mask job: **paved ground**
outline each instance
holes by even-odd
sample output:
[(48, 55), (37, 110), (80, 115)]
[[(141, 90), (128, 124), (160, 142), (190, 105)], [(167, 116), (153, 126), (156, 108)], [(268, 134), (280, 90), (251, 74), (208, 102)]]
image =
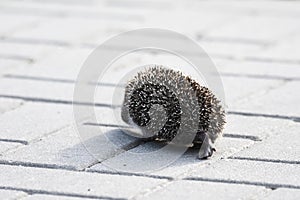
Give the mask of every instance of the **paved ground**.
[[(292, 1), (275, 1), (232, 3), (226, 3), (202, 1), (141, 1), (135, 0), (111, 1), (89, 0), (84, 2), (77, 0), (9, 1), (1, 0), (0, 5), (0, 178), (0, 195), (1, 199), (153, 199), (300, 199), (300, 142), (299, 137), (300, 123), (300, 22), (300, 3)], [(196, 159), (196, 151), (190, 150), (169, 167), (151, 173), (135, 172), (131, 173), (117, 172), (108, 168), (103, 165), (119, 157), (125, 166), (139, 162), (127, 159), (125, 152), (112, 152), (109, 148), (104, 149), (105, 155), (100, 163), (93, 158), (81, 144), (79, 137), (73, 128), (72, 101), (74, 82), (78, 72), (84, 61), (95, 47), (112, 35), (141, 27), (153, 27), (170, 29), (186, 34), (198, 42), (214, 60), (221, 75), (224, 86), (228, 108), (227, 123), (223, 138), (217, 144), (217, 152), (210, 160), (200, 161)], [(110, 108), (105, 106), (109, 98), (98, 101), (97, 113), (102, 116), (103, 130), (116, 134), (116, 129), (110, 120), (111, 112)], [(155, 149), (155, 144), (138, 144), (131, 138), (120, 138), (120, 134), (113, 138), (129, 151), (149, 151)], [(128, 65), (143, 64), (147, 59), (128, 60)], [(106, 91), (111, 92), (109, 78), (105, 85)], [(86, 124), (92, 129), (97, 127), (91, 122)], [(107, 48), (112, 51), (121, 47), (116, 46)], [(158, 59), (154, 53), (148, 59)], [(115, 75), (125, 67), (120, 66)]]

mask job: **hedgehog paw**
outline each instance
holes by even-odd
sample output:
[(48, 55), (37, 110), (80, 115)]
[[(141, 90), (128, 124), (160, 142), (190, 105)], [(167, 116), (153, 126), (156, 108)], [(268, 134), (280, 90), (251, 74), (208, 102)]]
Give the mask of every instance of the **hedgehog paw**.
[(216, 151), (216, 150), (213, 146), (210, 140), (211, 139), (205, 139), (205, 140), (202, 145), (199, 152), (198, 157), (200, 159), (207, 159), (207, 158), (212, 156), (214, 151)]
[(215, 148), (210, 147), (208, 148), (201, 150), (203, 149), (201, 149), (198, 155), (198, 158), (201, 159), (206, 159), (212, 156), (214, 151), (216, 151)]

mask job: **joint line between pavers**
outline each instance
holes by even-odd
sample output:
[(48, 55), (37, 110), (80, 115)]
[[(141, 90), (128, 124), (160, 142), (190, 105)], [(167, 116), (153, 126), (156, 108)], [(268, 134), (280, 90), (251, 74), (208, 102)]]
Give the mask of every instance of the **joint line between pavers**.
[(104, 170), (98, 170), (88, 169), (78, 170), (76, 167), (67, 165), (46, 164), (42, 163), (23, 162), (21, 161), (14, 161), (0, 160), (0, 165), (13, 166), (19, 166), (33, 168), (45, 169), (56, 170), (63, 170), (76, 172), (87, 173), (106, 174), (111, 175), (130, 176), (146, 177), (147, 178), (160, 179), (173, 180), (173, 178), (168, 176), (164, 176), (154, 175), (139, 173), (119, 172), (116, 172)]
[[(38, 81), (60, 83), (67, 83), (72, 84), (76, 83), (76, 81), (71, 79), (64, 79), (49, 77), (45, 77), (29, 76), (14, 74), (5, 74), (1, 77), (3, 78), (12, 79), (19, 79), (23, 80)], [(104, 86), (111, 87), (123, 87), (126, 85), (121, 85), (110, 83), (100, 83), (90, 82), (87, 84), (94, 85)]]
[(10, 139), (1, 139), (0, 137), (0, 142), (15, 143), (23, 144), (24, 145), (28, 145), (29, 143), (29, 142), (24, 140)]
[[(222, 135), (224, 136), (223, 137), (233, 138), (242, 139), (246, 139), (254, 141), (262, 141), (262, 139), (256, 136), (252, 135), (248, 135), (232, 134), (226, 133)], [(93, 126), (108, 127), (119, 128), (130, 129), (134, 127), (129, 126), (120, 125), (114, 124), (106, 124), (100, 123), (84, 122), (86, 123), (82, 123), (84, 124), (82, 125)]]
[[(103, 107), (114, 108), (121, 107), (121, 105), (113, 105), (102, 103), (95, 103), (95, 104), (87, 102), (77, 102), (66, 100), (49, 99), (43, 98), (28, 97), (12, 95), (1, 95), (0, 93), (0, 98), (18, 99), (26, 101), (34, 102), (58, 104), (73, 105), (81, 105), (88, 106)], [(248, 116), (259, 117), (273, 118), (282, 119), (292, 120), (296, 122), (300, 122), (300, 117), (296, 116), (290, 116), (273, 114), (255, 113), (236, 111), (228, 111), (227, 114), (236, 115)]]
[(197, 181), (210, 182), (220, 183), (235, 184), (248, 185), (257, 186), (261, 186), (269, 188), (283, 188), (296, 189), (300, 189), (300, 186), (287, 184), (277, 184), (260, 182), (242, 181), (237, 180), (223, 179), (215, 179), (196, 177), (188, 177), (181, 180)]
[(6, 59), (11, 60), (24, 61), (29, 63), (33, 63), (34, 61), (34, 59), (33, 58), (17, 55), (10, 55), (12, 54), (8, 55), (4, 54), (0, 54), (0, 59)]
[(105, 196), (90, 195), (86, 195), (74, 193), (68, 193), (53, 191), (42, 190), (32, 189), (22, 188), (16, 187), (0, 186), (0, 189), (5, 190), (21, 191), (26, 193), (30, 195), (37, 194), (50, 195), (55, 196), (72, 197), (82, 198), (95, 199), (101, 199), (118, 200), (126, 200), (126, 198), (117, 198)]
[(236, 111), (228, 111), (227, 114), (236, 115), (246, 116), (255, 117), (263, 117), (270, 118), (285, 119), (292, 120), (296, 122), (300, 122), (300, 117), (296, 116), (289, 116), (283, 115), (271, 114), (255, 113), (246, 112)]
[(226, 159), (242, 160), (252, 161), (263, 162), (279, 163), (286, 164), (296, 164), (296, 165), (300, 164), (300, 161), (290, 160), (286, 160), (274, 159), (260, 158), (246, 157), (234, 156), (230, 156), (232, 157), (229, 157)]

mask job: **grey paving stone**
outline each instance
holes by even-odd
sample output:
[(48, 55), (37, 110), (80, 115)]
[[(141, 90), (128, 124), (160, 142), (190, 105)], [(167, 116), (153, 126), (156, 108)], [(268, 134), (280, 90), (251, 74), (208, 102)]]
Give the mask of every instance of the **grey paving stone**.
[(261, 79), (295, 79), (299, 80), (299, 66), (295, 64), (283, 63), (277, 62), (266, 62), (239, 60), (218, 59), (214, 59), (217, 67), (222, 76), (228, 76), (237, 77), (241, 76), (250, 77)]
[(298, 91), (300, 87), (300, 82), (296, 81), (288, 81), (290, 82), (283, 83), (277, 87), (271, 88), (263, 93), (254, 95), (248, 99), (249, 104), (242, 103), (237, 106), (232, 105), (232, 109), (241, 111), (259, 113), (274, 114), (285, 115), (293, 117), (297, 117), (300, 116), (299, 97), (300, 97)]
[(281, 133), (275, 134), (271, 137), (249, 148), (237, 153), (232, 157), (237, 157), (254, 158), (266, 160), (284, 160), (281, 162), (299, 162), (300, 158), (299, 152), (300, 152), (299, 129), (299, 125), (297, 126), (291, 126), (293, 127), (285, 126)]
[(264, 51), (261, 51), (261, 57), (271, 60), (274, 59), (280, 59), (284, 61), (285, 60), (292, 62), (293, 61), (298, 61), (294, 63), (299, 63), (299, 57), (297, 53), (300, 49), (299, 47), (300, 43), (300, 39), (298, 36), (299, 28), (298, 30), (291, 33), (290, 36), (291, 37), (287, 37), (282, 40), (276, 45), (275, 46)]
[(38, 163), (44, 165), (56, 165), (61, 166), (67, 168), (82, 169), (96, 161), (93, 156), (90, 155), (85, 148), (81, 143), (78, 135), (70, 128), (59, 131), (48, 137), (42, 139), (34, 143), (24, 147), (16, 149), (12, 152), (7, 153), (1, 157), (1, 160), (6, 161), (13, 161), (31, 163)]
[[(67, 98), (65, 97), (69, 97), (69, 100), (71, 100), (73, 91), (72, 85), (68, 84), (60, 83), (54, 83), (50, 85), (49, 84), (50, 83), (43, 83), (38, 84), (37, 85), (35, 81), (14, 80), (8, 79), (2, 79), (1, 82), (2, 87), (1, 88), (1, 94), (4, 95), (26, 96), (31, 97), (42, 98), (48, 98), (52, 97), (52, 99), (62, 99), (66, 100)], [(15, 87), (11, 87), (8, 85), (15, 85)], [(47, 90), (47, 86), (48, 84), (48, 89)], [(50, 87), (52, 88), (50, 91)]]
[(300, 198), (300, 191), (298, 190), (288, 189), (284, 189), (280, 188), (276, 190), (271, 192), (264, 198), (263, 199), (269, 200), (273, 200), (288, 199), (292, 200), (295, 199), (295, 200)]
[(217, 150), (211, 158), (207, 160), (202, 160), (202, 161), (197, 158), (197, 155), (199, 150), (193, 150), (192, 153), (186, 153), (186, 156), (183, 156), (172, 164), (170, 166), (166, 167), (159, 171), (152, 173), (159, 175), (168, 175), (173, 177), (184, 174), (189, 173), (189, 172), (202, 167), (208, 165), (212, 164), (220, 159), (228, 156), (232, 154), (250, 146), (254, 144), (254, 142), (250, 140), (246, 140), (227, 138), (222, 138), (216, 142), (216, 150)]
[(26, 193), (20, 191), (8, 190), (0, 189), (0, 195), (1, 199), (5, 199), (9, 200), (18, 199), (23, 197), (27, 195)]
[(9, 99), (0, 98), (0, 114), (2, 114), (9, 111), (16, 109), (24, 105), (25, 102), (21, 100), (17, 100)]
[(22, 15), (37, 16), (43, 19), (46, 18), (61, 18), (59, 19), (77, 18), (81, 19), (82, 18), (87, 18), (91, 20), (94, 19), (104, 19), (119, 22), (126, 22), (130, 21), (139, 22), (144, 18), (139, 14), (143, 14), (143, 12), (137, 12), (137, 14), (133, 13), (126, 9), (110, 9), (109, 7), (105, 7), (102, 2), (95, 3), (91, 2), (85, 4), (81, 4), (81, 6), (70, 6), (70, 4), (66, 4), (62, 3), (58, 4), (49, 3), (47, 4), (36, 2), (28, 2), (24, 3), (20, 2), (16, 3), (17, 2), (5, 2), (1, 9), (2, 13), (24, 16)]
[(84, 62), (92, 51), (92, 49), (84, 49), (80, 48), (72, 49), (64, 47), (60, 47), (55, 50), (50, 52), (47, 56), (40, 57), (40, 59), (33, 63), (29, 66), (25, 66), (22, 68), (9, 73), (14, 74), (26, 76), (31, 76), (43, 78), (43, 77), (63, 79), (71, 79), (76, 80), (78, 73)]
[(243, 135), (256, 136), (258, 140), (263, 140), (272, 136), (288, 132), (288, 127), (297, 127), (298, 125), (294, 121), (290, 120), (284, 120), (275, 118), (271, 118), (255, 116), (248, 116), (236, 115), (228, 114), (226, 117), (227, 124), (226, 122), (225, 126), (224, 133), (231, 134)]
[(12, 72), (13, 71), (17, 69), (19, 69), (23, 66), (27, 64), (27, 61), (11, 59), (9, 59), (6, 57), (2, 58), (0, 58), (0, 73), (1, 75)]
[[(237, 160), (228, 159), (214, 163), (213, 165), (207, 166), (203, 168), (199, 168), (188, 175), (191, 177), (203, 179), (216, 180), (220, 182), (237, 182), (244, 183), (252, 185), (260, 184), (265, 185), (271, 187), (279, 187), (283, 185), (286, 187), (300, 187), (298, 177), (294, 174), (299, 174), (300, 170), (299, 165), (294, 165), (281, 163), (261, 162), (255, 162), (257, 161), (250, 162), (246, 160)], [(286, 173), (291, 172), (293, 173)]]
[(158, 188), (156, 191), (150, 192), (143, 196), (141, 196), (137, 199), (258, 199), (259, 196), (265, 193), (266, 189), (262, 187), (249, 186), (241, 185), (236, 184), (236, 185), (220, 183), (201, 182), (195, 181), (176, 181), (163, 188)]
[[(73, 91), (74, 85), (69, 83), (53, 82), (45, 82), (41, 81), (38, 85), (35, 80), (26, 80), (5, 78), (0, 80), (0, 84), (4, 86), (0, 90), (0, 95), (8, 95), (28, 97), (35, 98), (42, 98), (58, 100), (66, 100), (71, 101), (73, 97)], [(240, 102), (244, 99), (248, 100), (252, 95), (263, 93), (275, 85), (280, 85), (281, 82), (276, 80), (260, 80), (244, 78), (224, 77), (222, 78), (226, 97), (226, 102), (230, 108), (238, 108), (240, 104), (244, 105), (244, 102)], [(112, 87), (98, 86), (95, 94), (97, 103), (111, 103), (113, 96), (113, 91)], [(17, 85), (17, 87), (10, 88), (9, 85)], [(236, 82), (240, 82), (244, 84), (236, 84)]]
[(189, 9), (197, 12), (199, 9), (203, 9), (203, 11), (210, 11), (218, 13), (222, 11), (224, 13), (229, 13), (234, 14), (237, 16), (251, 16), (255, 13), (259, 16), (270, 16), (275, 17), (277, 16), (291, 18), (298, 16), (299, 8), (293, 4), (288, 4), (285, 2), (278, 2), (271, 4), (268, 3), (270, 2), (246, 2), (242, 4), (240, 4), (237, 2), (232, 2), (228, 3), (222, 2), (212, 2), (208, 3), (199, 1), (193, 1), (186, 3), (186, 4)]
[[(226, 77), (222, 77), (222, 78), (224, 89), (226, 100), (226, 105), (227, 103), (230, 110), (235, 108), (239, 108), (240, 104), (244, 105), (249, 105), (249, 101), (250, 97), (257, 94), (264, 93), (270, 88), (278, 86), (283, 83), (281, 82), (283, 81), (275, 80), (261, 80), (246, 78)], [(242, 101), (244, 101), (248, 102), (246, 104)]]
[[(261, 16), (249, 15), (236, 20), (232, 21), (230, 25), (221, 26), (221, 27), (210, 32), (208, 35), (210, 37), (231, 38), (236, 40), (240, 39), (241, 40), (259, 42), (266, 43), (270, 42), (274, 42), (281, 38), (283, 38), (293, 31), (297, 30), (298, 26), (294, 26), (296, 19), (290, 18), (289, 19), (285, 18), (277, 18), (266, 16)], [(270, 37), (270, 32), (274, 33)]]
[[(84, 142), (84, 138), (75, 131), (76, 127), (68, 127), (38, 141), (29, 145), (17, 149), (2, 156), (1, 159), (5, 161), (36, 163), (43, 165), (53, 165), (60, 166), (63, 168), (69, 168), (81, 170), (89, 166), (94, 163), (101, 161), (122, 152), (124, 148), (130, 144), (136, 142), (135, 138), (130, 137), (115, 128), (102, 128), (102, 135), (99, 130), (99, 135)], [(98, 131), (99, 127), (91, 126), (85, 131)], [(90, 153), (95, 153), (96, 152), (100, 155), (93, 155)]]
[(26, 105), (14, 110), (5, 113), (0, 116), (1, 138), (6, 139), (13, 139), (29, 141), (37, 139), (43, 137), (43, 136), (60, 129), (71, 123), (72, 123), (72, 106), (38, 103), (26, 103)]
[[(182, 5), (176, 7), (176, 12), (174, 12), (169, 9), (172, 14), (163, 12), (157, 10), (153, 10), (149, 13), (150, 15), (145, 16), (145, 20), (143, 24), (148, 27), (155, 27), (165, 29), (173, 30), (186, 35), (196, 40), (198, 34), (204, 34), (208, 30), (213, 29), (220, 24), (225, 23), (234, 17), (230, 14), (220, 14), (202, 10), (201, 8), (196, 12), (190, 9), (190, 12), (186, 12), (185, 3), (187, 2), (182, 2), (181, 1)], [(198, 20), (191, 21), (190, 18), (197, 18)], [(173, 3), (168, 3), (169, 8)], [(160, 37), (167, 37), (169, 36), (162, 35)], [(191, 23), (186, 23), (187, 19)]]
[[(45, 195), (39, 194), (35, 194), (33, 195), (27, 196), (21, 199), (28, 200), (38, 200), (42, 199), (47, 200), (82, 200), (83, 198), (78, 197), (70, 197), (62, 195), (61, 196), (55, 195)], [(94, 198), (92, 198), (84, 198), (85, 199), (90, 200)]]
[(168, 163), (164, 165), (161, 165), (161, 159), (166, 159), (166, 155), (162, 155), (159, 157), (155, 154), (151, 154), (151, 152), (156, 151), (165, 146), (156, 142), (148, 143), (139, 146), (134, 149), (130, 150), (129, 153), (137, 154), (136, 159), (128, 159), (128, 152), (120, 154), (92, 167), (91, 170), (99, 171), (104, 170), (112, 171), (117, 170), (132, 172), (137, 172), (155, 175), (164, 176), (175, 177), (194, 169), (196, 169), (211, 162), (213, 162), (221, 158), (221, 157), (225, 157), (239, 151), (244, 148), (253, 144), (253, 141), (249, 140), (232, 139), (228, 138), (221, 138), (216, 145), (217, 150), (211, 159), (207, 160), (202, 160), (196, 159), (199, 151), (198, 149), (190, 149), (177, 160), (174, 160), (173, 163)]
[[(73, 113), (73, 109), (72, 105), (65, 105), (46, 103), (38, 103), (26, 103), (25, 105), (0, 115), (0, 121), (1, 139), (5, 139), (22, 140), (29, 142), (29, 143), (38, 141), (44, 137), (51, 134), (55, 133), (63, 128), (71, 125), (74, 121)], [(96, 109), (96, 118), (105, 126), (94, 126), (90, 126), (90, 129), (97, 129), (101, 128), (102, 132), (107, 132), (110, 127), (116, 129), (118, 128), (118, 126), (114, 127), (109, 125), (117, 125), (116, 120), (114, 118), (114, 114), (111, 109), (100, 107)], [(70, 136), (73, 140), (73, 136), (77, 137), (77, 133), (70, 129), (66, 133), (65, 138), (61, 138), (67, 140)], [(94, 121), (95, 125), (99, 122), (95, 122)]]
[(37, 17), (27, 16), (20, 17), (16, 16), (3, 14), (1, 12), (0, 21), (1, 25), (0, 29), (0, 33), (2, 36), (6, 36), (10, 34), (14, 33), (23, 29), (26, 28), (33, 26), (37, 21)]
[(56, 51), (61, 47), (57, 46), (36, 45), (30, 42), (27, 44), (22, 42), (22, 39), (19, 40), (11, 38), (13, 39), (5, 39), (12, 42), (3, 42), (1, 43), (0, 54), (4, 56), (8, 57), (13, 60), (20, 60), (26, 62), (28, 63), (26, 64), (30, 64), (37, 61), (38, 60), (44, 58), (49, 54), (54, 51)]
[[(22, 97), (27, 98), (32, 98), (37, 99), (36, 101), (43, 101), (44, 98), (47, 101), (66, 101), (70, 104), (73, 100), (74, 84), (59, 82), (45, 82), (41, 81), (38, 85), (36, 80), (30, 80), (12, 79), (6, 78), (0, 80), (0, 84), (3, 86), (0, 89), (0, 97), (8, 96), (12, 96), (18, 99), (22, 99)], [(95, 93), (96, 103), (112, 104), (113, 87), (109, 87), (103, 86), (98, 86)], [(15, 87), (11, 87), (11, 85), (15, 85)], [(43, 100), (37, 100), (41, 98)], [(36, 100), (28, 100), (30, 101), (34, 101)]]
[(28, 30), (16, 32), (13, 36), (18, 38), (32, 38), (38, 41), (53, 41), (53, 44), (61, 42), (62, 45), (73, 45), (73, 43), (84, 42), (84, 39), (92, 36), (100, 32), (103, 28), (102, 27), (108, 25), (107, 20), (101, 19), (103, 20), (92, 20), (68, 18), (64, 19), (56, 18), (50, 19), (43, 19), (40, 24)]
[(248, 44), (236, 42), (226, 42), (226, 39), (220, 38), (221, 39), (215, 38), (205, 38), (204, 36), (203, 40), (199, 40), (198, 42), (201, 47), (205, 49), (206, 53), (214, 60), (220, 58), (227, 58), (227, 60), (230, 60), (230, 58), (233, 58), (237, 60), (241, 59), (246, 56), (248, 55), (250, 56), (263, 49), (263, 44), (250, 43)]
[[(76, 199), (69, 196), (128, 198), (207, 198), (273, 199), (278, 198), (297, 199), (299, 186), (299, 165), (288, 161), (299, 162), (297, 136), (298, 124), (291, 119), (284, 119), (290, 116), (299, 117), (297, 92), (299, 79), (298, 60), (299, 29), (299, 5), (295, 2), (246, 2), (242, 4), (234, 2), (202, 2), (196, 1), (182, 2), (164, 1), (140, 2), (136, 0), (104, 2), (103, 1), (73, 2), (65, 1), (55, 2), (48, 0), (44, 2), (22, 2), (2, 1), (0, 9), (0, 35), (6, 36), (0, 39), (0, 74), (6, 76), (0, 80), (0, 94), (31, 97), (37, 102), (27, 102), (20, 107), (19, 100), (10, 98), (0, 99), (0, 140), (18, 140), (30, 143), (26, 145), (14, 142), (0, 142), (1, 163), (0, 168), (0, 186), (28, 190), (33, 196), (22, 193), (23, 197), (34, 199), (48, 198), (57, 199)], [(96, 162), (87, 152), (73, 129), (67, 128), (73, 121), (71, 101), (74, 81), (83, 63), (93, 48), (109, 36), (142, 26), (168, 28), (185, 34), (199, 42), (216, 61), (224, 83), (228, 107), (232, 111), (242, 112), (228, 115), (224, 138), (218, 141), (216, 154), (210, 160), (200, 161), (196, 159), (197, 151), (190, 150), (168, 167), (150, 174), (143, 173), (132, 176), (107, 169), (104, 165), (109, 159), (90, 168), (88, 173), (76, 171)], [(132, 138), (121, 137), (117, 128), (118, 123), (109, 109), (100, 108), (96, 110), (98, 121), (89, 121), (91, 133), (95, 128), (100, 128), (110, 135), (110, 139), (118, 146), (126, 146)], [(101, 137), (96, 140), (91, 139), (89, 144), (93, 150), (98, 150), (108, 158), (123, 158), (121, 164), (137, 166), (143, 162), (143, 157), (136, 160), (127, 160), (123, 151), (112, 151)], [(170, 58), (151, 55), (145, 59), (140, 54), (134, 59), (128, 59), (125, 63), (129, 66), (137, 66), (145, 63), (169, 63)], [(137, 153), (148, 152), (161, 148), (158, 144), (148, 143), (129, 151)], [(115, 81), (130, 68), (120, 62), (113, 72)], [(107, 93), (99, 102), (110, 103), (111, 88), (108, 87), (99, 92)], [(177, 181), (162, 179), (158, 176), (166, 176), (178, 179), (185, 177), (197, 180), (181, 180)], [(245, 157), (250, 160), (225, 159), (231, 155)], [(0, 197), (5, 196), (7, 191), (0, 190)], [(155, 162), (162, 158), (152, 157), (151, 162)], [(106, 82), (112, 81), (112, 76), (107, 76)], [(289, 139), (282, 141), (283, 136), (289, 135)], [(254, 116), (243, 116), (252, 112)], [(271, 115), (263, 117), (258, 114), (266, 114)], [(289, 186), (295, 189), (282, 189)], [(182, 47), (181, 51), (190, 51)], [(143, 38), (151, 39), (151, 35)], [(128, 46), (133, 41), (128, 40)]]
[(17, 146), (21, 146), (21, 144), (15, 143), (5, 142), (1, 141), (1, 137), (0, 139), (0, 159), (2, 155), (2, 154), (8, 150), (14, 148), (19, 147)]
[(158, 184), (165, 182), (166, 180), (132, 176), (118, 176), (114, 175), (90, 173), (48, 169), (36, 168), (31, 168), (16, 166), (6, 166), (0, 165), (0, 171), (1, 177), (6, 177), (5, 179), (1, 179), (0, 184), (5, 187), (10, 187), (47, 191), (55, 193), (67, 193), (85, 195), (88, 197), (94, 195), (92, 196), (104, 197), (125, 198), (133, 196), (143, 189), (152, 187)]

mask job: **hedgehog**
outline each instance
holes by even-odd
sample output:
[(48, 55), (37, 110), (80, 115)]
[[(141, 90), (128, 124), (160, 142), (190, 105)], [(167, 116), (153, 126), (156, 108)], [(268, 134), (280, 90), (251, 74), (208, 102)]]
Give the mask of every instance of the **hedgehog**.
[[(190, 77), (183, 74), (183, 73), (164, 66), (156, 66), (150, 66), (136, 74), (132, 79), (127, 82), (124, 98), (121, 110), (121, 117), (124, 122), (141, 130), (145, 138), (149, 140), (153, 140), (169, 142), (174, 142), (177, 137), (176, 142), (181, 145), (188, 145), (191, 147), (200, 149), (198, 156), (199, 159), (205, 159), (212, 156), (213, 152), (216, 151), (214, 144), (217, 138), (222, 135), (222, 131), (225, 124), (225, 111), (222, 106), (220, 101), (215, 96), (207, 87), (202, 86)], [(188, 138), (190, 144), (187, 144), (184, 138)], [(183, 130), (181, 127), (185, 127)]]

